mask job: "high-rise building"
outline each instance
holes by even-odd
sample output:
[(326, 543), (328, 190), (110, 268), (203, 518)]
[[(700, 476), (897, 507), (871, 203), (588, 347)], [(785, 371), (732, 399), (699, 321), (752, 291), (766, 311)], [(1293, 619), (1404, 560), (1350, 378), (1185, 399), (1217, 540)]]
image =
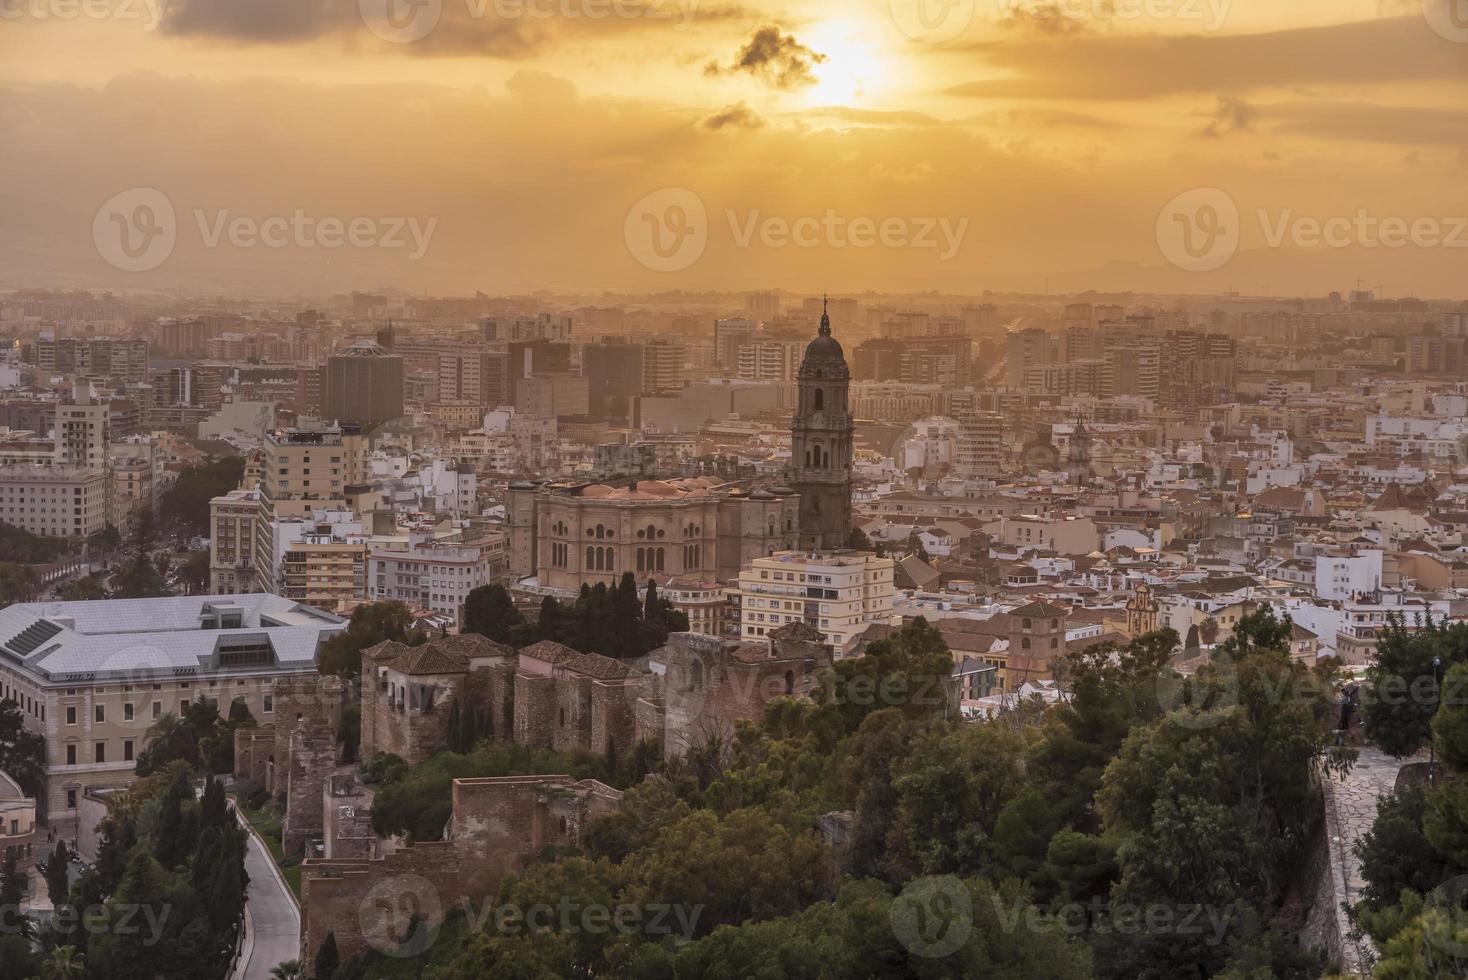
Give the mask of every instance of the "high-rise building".
[(629, 418), (632, 401), (644, 392), (644, 354), (642, 345), (623, 342), (608, 341), (587, 346), (583, 351), (583, 372), (587, 382), (590, 414), (604, 418)]
[(714, 356), (716, 365), (727, 372), (737, 371), (738, 366), (739, 351), (754, 342), (758, 333), (758, 326), (755, 320), (747, 318), (726, 318), (716, 320), (714, 330)]
[(853, 376), (855, 381), (890, 382), (903, 380), (903, 358), (905, 347), (902, 341), (886, 338), (880, 338), (864, 342), (855, 348), (853, 358)]
[(645, 393), (652, 394), (676, 391), (682, 388), (684, 380), (684, 362), (687, 355), (682, 344), (671, 340), (657, 339), (644, 345), (643, 389)]
[(798, 405), (792, 421), (791, 483), (800, 496), (799, 534), (802, 548), (812, 551), (846, 548), (852, 532), (852, 481), (854, 421), (848, 404), (850, 373), (841, 344), (833, 337), (829, 314), (823, 314), (817, 338), (809, 343), (798, 373)]
[(373, 341), (362, 341), (329, 358), (327, 364), (324, 415), (333, 420), (367, 429), (403, 415), (404, 371), (403, 357), (388, 352)]
[(1024, 388), (1027, 372), (1031, 368), (1054, 361), (1051, 338), (1045, 331), (1038, 328), (1031, 328), (1009, 334), (1006, 339), (1006, 382), (1010, 388)]

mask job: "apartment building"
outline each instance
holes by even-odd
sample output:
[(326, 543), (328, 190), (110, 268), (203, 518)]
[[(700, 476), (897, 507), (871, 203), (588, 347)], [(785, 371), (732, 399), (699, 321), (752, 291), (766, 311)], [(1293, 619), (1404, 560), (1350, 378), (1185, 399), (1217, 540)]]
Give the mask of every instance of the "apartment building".
[(729, 593), (739, 610), (740, 634), (745, 641), (759, 642), (782, 626), (799, 621), (820, 630), (839, 655), (851, 653), (859, 637), (873, 624), (892, 625), (897, 622), (894, 613), (894, 561), (861, 552), (810, 553), (802, 551), (786, 551), (755, 560), (739, 575), (738, 586)]
[(106, 470), (64, 466), (13, 465), (0, 467), (0, 521), (20, 527), (34, 534), (52, 537), (84, 537), (104, 528), (109, 520), (110, 477)]
[(374, 548), (368, 560), (368, 596), (373, 600), (398, 600), (413, 608), (448, 615), (461, 623), (464, 602), (473, 589), (503, 581), (509, 574), (508, 536), (495, 530), (472, 542), (436, 542), (430, 535), (414, 532), (406, 544)]
[(275, 720), (270, 686), (276, 677), (315, 672), (319, 645), (346, 626), (339, 617), (269, 594), (13, 604), (0, 612), (0, 694), (18, 703), (27, 728), (44, 736), (47, 747), (44, 800), (46, 822), (66, 837), (76, 836), (78, 803), (83, 790), (125, 788), (133, 782), (137, 754), (143, 750), (148, 728), (165, 714), (181, 715), (192, 701), (207, 700), (227, 714), (231, 702), (242, 702), (261, 724)]

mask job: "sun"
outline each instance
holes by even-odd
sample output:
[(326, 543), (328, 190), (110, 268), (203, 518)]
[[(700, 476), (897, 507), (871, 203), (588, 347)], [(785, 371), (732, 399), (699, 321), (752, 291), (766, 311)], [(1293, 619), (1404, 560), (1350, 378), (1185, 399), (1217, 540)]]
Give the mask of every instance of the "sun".
[(856, 26), (839, 23), (827, 23), (812, 27), (806, 44), (825, 58), (811, 68), (817, 82), (804, 90), (807, 105), (859, 105), (868, 102), (885, 88), (887, 77), (885, 60), (878, 48), (863, 37)]

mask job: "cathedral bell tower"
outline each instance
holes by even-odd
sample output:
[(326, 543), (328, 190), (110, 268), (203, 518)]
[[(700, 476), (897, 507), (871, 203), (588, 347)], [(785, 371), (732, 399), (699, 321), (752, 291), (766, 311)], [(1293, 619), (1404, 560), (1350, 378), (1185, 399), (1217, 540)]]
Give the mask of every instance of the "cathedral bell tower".
[(841, 344), (833, 338), (828, 312), (824, 308), (818, 335), (808, 346), (797, 375), (799, 399), (792, 423), (791, 485), (800, 495), (799, 541), (802, 550), (817, 551), (847, 548), (852, 531), (852, 474), (854, 422), (848, 401), (850, 373)]

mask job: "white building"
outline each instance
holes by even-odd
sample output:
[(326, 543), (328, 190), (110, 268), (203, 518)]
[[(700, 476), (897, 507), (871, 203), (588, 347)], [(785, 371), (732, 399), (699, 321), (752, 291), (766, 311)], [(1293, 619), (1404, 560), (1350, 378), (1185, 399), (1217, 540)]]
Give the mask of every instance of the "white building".
[(894, 561), (867, 553), (843, 552), (813, 554), (800, 551), (787, 551), (754, 560), (739, 576), (738, 587), (729, 593), (739, 607), (741, 638), (758, 642), (783, 625), (801, 621), (823, 632), (839, 656), (850, 652), (859, 636), (872, 624), (895, 625), (901, 621), (894, 616)]
[(1318, 598), (1329, 600), (1346, 600), (1358, 595), (1372, 593), (1380, 589), (1383, 569), (1383, 551), (1366, 549), (1340, 555), (1323, 554), (1317, 557), (1315, 572), (1315, 593)]
[(104, 528), (110, 518), (109, 507), (111, 478), (107, 470), (61, 466), (16, 466), (0, 467), (0, 520), (41, 536), (56, 537), (88, 536)]
[(472, 590), (504, 580), (508, 572), (508, 539), (503, 533), (494, 532), (481, 541), (470, 543), (437, 543), (428, 535), (414, 532), (407, 544), (374, 548), (368, 559), (368, 595), (372, 600), (398, 600), (414, 609), (442, 613), (461, 623), (464, 602)]
[(190, 703), (201, 699), (213, 702), (226, 714), (232, 702), (242, 701), (260, 724), (274, 720), (271, 686), (275, 677), (314, 672), (320, 644), (346, 626), (341, 618), (269, 594), (63, 602), (19, 603), (0, 610), (0, 696), (18, 703), (27, 728), (46, 738), (46, 792), (48, 820), (65, 837), (75, 837), (78, 802), (83, 790), (127, 787), (133, 782), (137, 754), (142, 751), (149, 726), (164, 714), (182, 715)]

